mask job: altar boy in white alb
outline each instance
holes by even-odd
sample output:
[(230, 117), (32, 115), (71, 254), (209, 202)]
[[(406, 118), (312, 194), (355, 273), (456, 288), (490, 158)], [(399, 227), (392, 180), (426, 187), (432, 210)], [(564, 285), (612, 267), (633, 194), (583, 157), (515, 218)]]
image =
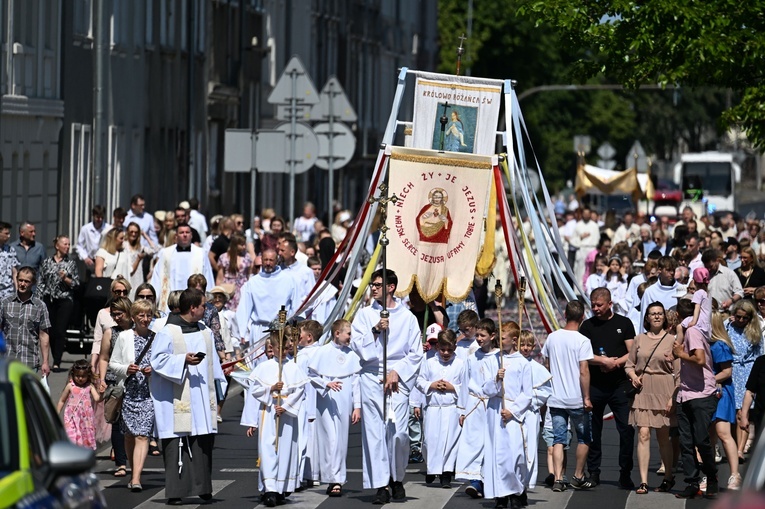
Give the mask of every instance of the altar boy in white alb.
[[(299, 438), (299, 459), (298, 476), (302, 487), (306, 487), (319, 480), (318, 453), (315, 435), (316, 405), (316, 392), (312, 384), (307, 384), (304, 389), (305, 393), (305, 399), (298, 416), (300, 425)], [(323, 326), (315, 320), (305, 320), (299, 324), (299, 334), (295, 357), (295, 361), (304, 373), (309, 374), (308, 364), (319, 348), (318, 340), (323, 335)]]
[[(414, 385), (423, 355), (422, 341), (417, 319), (401, 302), (393, 297), (397, 284), (397, 276), (392, 270), (386, 270), (386, 307), (390, 314), (388, 318), (381, 318), (383, 295), (383, 270), (377, 270), (372, 274), (370, 286), (374, 303), (358, 312), (352, 324), (351, 347), (361, 359), (362, 368), (360, 377), (362, 416), (363, 485), (365, 489), (375, 488), (377, 492), (372, 503), (385, 504), (391, 499), (402, 500), (406, 497), (403, 481), (409, 457), (408, 417), (409, 413), (409, 394)], [(387, 374), (383, 372), (383, 341), (387, 335)], [(383, 389), (386, 395), (384, 407)], [(387, 490), (389, 485), (393, 494)]]
[(205, 310), (205, 296), (200, 290), (187, 289), (180, 295), (180, 315), (169, 315), (167, 324), (155, 337), (151, 351), (151, 365), (154, 373), (150, 378), (150, 389), (154, 405), (157, 431), (162, 443), (166, 476), (165, 487), (169, 505), (181, 505), (183, 496), (198, 496), (204, 500), (212, 499), (212, 455), (217, 424), (216, 381), (222, 396), (225, 392), (226, 380), (218, 360), (210, 330), (200, 322)]
[(450, 488), (454, 474), (457, 455), (457, 445), (461, 430), (459, 419), (462, 412), (457, 406), (461, 383), (464, 377), (464, 362), (455, 356), (456, 336), (453, 331), (447, 329), (439, 332), (435, 348), (436, 354), (424, 360), (418, 378), (417, 386), (425, 395), (426, 401), (424, 407), (424, 432), (423, 449), (427, 469), (426, 483), (432, 483), (439, 475), (441, 488)]
[(527, 488), (534, 489), (538, 475), (538, 443), (541, 420), (541, 408), (546, 405), (547, 401), (552, 393), (552, 375), (544, 366), (532, 358), (535, 347), (535, 339), (531, 330), (524, 330), (520, 332), (519, 345), (519, 351), (527, 360), (531, 368), (532, 376), (532, 404), (529, 412), (527, 412), (524, 424), (524, 431), (526, 447), (526, 456), (528, 468), (528, 474), (525, 484)]
[(361, 417), (361, 403), (359, 387), (360, 358), (349, 347), (351, 336), (351, 323), (345, 320), (337, 320), (332, 324), (330, 342), (318, 348), (308, 364), (310, 378), (316, 391), (316, 414), (315, 441), (318, 446), (318, 462), (321, 480), (329, 485), (326, 493), (332, 497), (342, 496), (342, 487), (346, 481), (346, 462), (350, 424), (357, 424)]
[(502, 337), (502, 359), (495, 362), (489, 378), (484, 384), (484, 393), (490, 397), (486, 414), (488, 432), (484, 450), (483, 475), (485, 496), (496, 500), (495, 508), (507, 508), (509, 502), (512, 509), (521, 509), (528, 468), (524, 443), (524, 420), (531, 407), (532, 393), (532, 371), (528, 361), (517, 350), (517, 336), (507, 334)]
[[(294, 491), (297, 485), (297, 474), (299, 457), (298, 438), (299, 429), (298, 414), (304, 398), (304, 388), (308, 381), (307, 375), (293, 362), (287, 358), (293, 351), (292, 333), (286, 331), (281, 338), (279, 331), (272, 331), (269, 340), (275, 353), (273, 358), (258, 365), (250, 377), (251, 384), (250, 396), (255, 398), (260, 404), (261, 419), (259, 425), (258, 451), (260, 456), (259, 485), (264, 492), (262, 500), (267, 507), (273, 507), (284, 504), (286, 495)], [(281, 363), (281, 380), (279, 373)]]

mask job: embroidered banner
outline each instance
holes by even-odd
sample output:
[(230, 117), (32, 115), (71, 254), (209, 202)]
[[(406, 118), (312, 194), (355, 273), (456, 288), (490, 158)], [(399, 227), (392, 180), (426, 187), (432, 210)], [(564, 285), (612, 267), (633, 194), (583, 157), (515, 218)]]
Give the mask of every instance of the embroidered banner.
[(412, 133), (413, 139), (413, 147), (422, 149), (490, 155), (495, 153), (496, 137), (500, 104), (501, 87), (496, 81), (454, 76), (451, 81), (418, 78), (416, 82)]
[(442, 291), (449, 300), (463, 300), (470, 291), (481, 244), (481, 237), (491, 182), (494, 156), (482, 156), (440, 153), (436, 151), (391, 147), (389, 166), (389, 188), (398, 200), (389, 206), (386, 224), (388, 228), (387, 266), (395, 271), (398, 277), (397, 296), (407, 295), (416, 283), (420, 294), (426, 302), (433, 301)]

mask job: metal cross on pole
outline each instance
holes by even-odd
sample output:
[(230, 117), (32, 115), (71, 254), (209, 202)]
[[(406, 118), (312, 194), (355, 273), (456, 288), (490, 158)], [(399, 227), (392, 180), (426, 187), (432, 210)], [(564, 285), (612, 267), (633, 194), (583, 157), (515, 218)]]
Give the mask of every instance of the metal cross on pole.
[(457, 50), (457, 55), (456, 76), (460, 76), (461, 60), (465, 50), (463, 44), (466, 39), (464, 32), (459, 38), (460, 44)]
[[(378, 203), (381, 207), (381, 225), (379, 229), (381, 236), (379, 240), (381, 247), (382, 271), (382, 310), (380, 313), (380, 318), (385, 319), (389, 318), (389, 312), (387, 309), (387, 301), (388, 297), (387, 288), (387, 256), (386, 249), (389, 242), (387, 235), (388, 228), (386, 223), (387, 217), (387, 209), (388, 203), (397, 203), (398, 197), (394, 194), (388, 197), (388, 186), (385, 181), (379, 185), (380, 192), (377, 198), (373, 196), (368, 199), (370, 204)], [(386, 328), (381, 331), (383, 358), (383, 410), (384, 420), (387, 420), (386, 392), (387, 376), (387, 353), (388, 329)]]

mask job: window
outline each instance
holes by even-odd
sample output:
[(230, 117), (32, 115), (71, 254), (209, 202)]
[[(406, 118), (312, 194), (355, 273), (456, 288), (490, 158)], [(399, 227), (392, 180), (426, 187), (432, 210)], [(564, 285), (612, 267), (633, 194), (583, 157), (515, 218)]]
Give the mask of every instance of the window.
[(81, 226), (89, 221), (89, 212), (91, 208), (92, 181), (91, 146), (91, 126), (75, 123), (71, 128), (69, 187), (73, 207), (69, 220), (68, 231), (79, 231)]
[(154, 42), (154, 10), (155, 0), (146, 0), (145, 9), (145, 42), (146, 46), (153, 46)]
[(92, 30), (92, 0), (72, 0), (73, 4), (73, 16), (74, 34), (81, 37), (92, 38), (93, 35)]

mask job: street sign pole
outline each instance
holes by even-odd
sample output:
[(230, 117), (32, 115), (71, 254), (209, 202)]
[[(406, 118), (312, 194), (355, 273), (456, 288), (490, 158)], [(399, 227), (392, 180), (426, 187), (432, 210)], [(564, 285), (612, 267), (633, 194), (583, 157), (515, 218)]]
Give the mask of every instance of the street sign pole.
[(330, 131), (328, 141), (329, 145), (328, 172), (328, 203), (327, 207), (328, 213), (328, 219), (331, 224), (335, 220), (332, 216), (333, 206), (334, 182), (334, 149), (333, 145), (334, 141), (334, 113), (333, 109), (334, 97), (334, 83), (330, 80), (329, 87), (329, 95), (330, 99), (328, 107)]
[(290, 228), (294, 227), (295, 203), (296, 148), (297, 128), (297, 70), (293, 69), (290, 74), (292, 82), (292, 92), (290, 100), (290, 125), (291, 127), (289, 136), (290, 138), (290, 159), (289, 208)]

